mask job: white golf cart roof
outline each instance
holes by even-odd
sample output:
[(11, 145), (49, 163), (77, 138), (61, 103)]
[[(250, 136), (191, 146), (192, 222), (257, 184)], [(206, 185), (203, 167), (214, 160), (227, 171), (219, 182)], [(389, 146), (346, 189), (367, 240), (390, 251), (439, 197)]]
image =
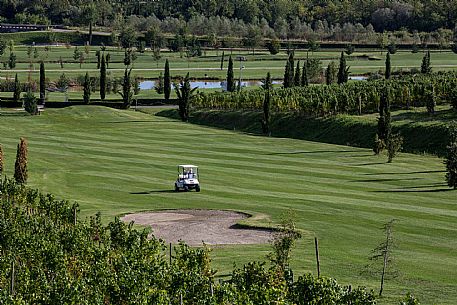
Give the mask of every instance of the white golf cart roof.
[(192, 165), (178, 165), (178, 167), (185, 168), (198, 168), (198, 166)]

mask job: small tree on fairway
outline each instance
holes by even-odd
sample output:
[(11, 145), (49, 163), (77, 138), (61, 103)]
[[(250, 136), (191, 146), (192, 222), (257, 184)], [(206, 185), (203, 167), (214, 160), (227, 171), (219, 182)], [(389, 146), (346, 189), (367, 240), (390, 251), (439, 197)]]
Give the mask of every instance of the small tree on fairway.
[(13, 98), (14, 102), (18, 102), (20, 99), (21, 89), (21, 85), (18, 79), (18, 76), (16, 72), (14, 86)]
[(83, 89), (83, 99), (85, 104), (89, 104), (90, 102), (91, 90), (91, 86), (90, 81), (89, 74), (86, 72), (84, 80)]
[(14, 69), (16, 66), (16, 56), (14, 52), (10, 52), (10, 54), (8, 62), (8, 66), (10, 69)]
[(46, 94), (45, 89), (45, 68), (44, 63), (42, 60), (40, 63), (40, 85), (39, 83), (40, 91), (40, 103), (43, 105), (45, 102), (45, 98)]
[(126, 68), (125, 70), (123, 79), (122, 84), (122, 92), (118, 93), (122, 96), (123, 102), (123, 106), (122, 104), (123, 109), (127, 109), (130, 108), (132, 102), (133, 96), (133, 94), (131, 90), (131, 81), (130, 76), (132, 69), (130, 69)]
[(34, 94), (31, 90), (28, 90), (23, 99), (23, 104), (25, 111), (32, 115), (34, 115), (38, 114), (37, 100)]
[(160, 72), (160, 74), (158, 78), (154, 88), (157, 93), (159, 94), (163, 94), (164, 90), (164, 80), (162, 72)]
[(266, 77), (264, 81), (263, 82), (262, 87), (265, 91), (264, 101), (263, 106), (263, 117), (261, 121), (262, 128), (263, 134), (268, 135), (270, 134), (270, 101), (271, 97), (272, 81), (270, 72), (268, 72)]
[(272, 39), (268, 44), (267, 42), (267, 47), (270, 53), (270, 54), (275, 55), (280, 52), (280, 41), (277, 39)]
[(301, 85), (301, 74), (300, 65), (300, 61), (298, 61), (296, 65), (294, 79), (294, 86), (298, 86), (297, 87)]
[(432, 72), (430, 57), (430, 51), (426, 51), (428, 52), (424, 55), (421, 66), (421, 73), (424, 74), (428, 74)]
[(309, 82), (308, 77), (308, 68), (307, 61), (306, 59), (302, 68), (301, 85), (303, 87), (308, 86)]
[(391, 163), (394, 157), (396, 157), (399, 151), (400, 152), (401, 151), (403, 143), (403, 137), (399, 134), (394, 134), (390, 133), (386, 144), (388, 155), (388, 163)]
[(179, 114), (183, 122), (187, 122), (189, 118), (189, 110), (190, 104), (194, 97), (194, 92), (199, 88), (191, 88), (189, 76), (188, 72), (186, 76), (183, 80), (181, 80), (179, 84), (174, 84), (175, 90), (178, 98)]
[(15, 166), (15, 170), (14, 177), (17, 183), (21, 184), (25, 184), (26, 183), (28, 178), (27, 163), (27, 155), (28, 153), (27, 142), (25, 138), (21, 138), (20, 140), (20, 144), (18, 144), (17, 148), (17, 152)]
[(391, 75), (391, 63), (390, 52), (387, 52), (385, 66), (385, 79), (390, 79)]
[(100, 75), (100, 97), (102, 101), (105, 100), (106, 94), (106, 63), (104, 54), (101, 55), (101, 56)]
[[(396, 247), (393, 236), (393, 227), (395, 220), (394, 218), (388, 222), (384, 224), (383, 228), (382, 228), (385, 234), (385, 241), (379, 244), (376, 248), (372, 250), (372, 254), (369, 259), (375, 262), (379, 260), (383, 260), (383, 265), (380, 274), (381, 275), (380, 288), (379, 296), (382, 296), (384, 285), (385, 278), (388, 273), (393, 274), (396, 273), (389, 270), (392, 269), (393, 257), (393, 251)], [(369, 267), (376, 267), (374, 266), (366, 266)]]
[(272, 242), (273, 252), (269, 253), (268, 257), (280, 273), (281, 272), (284, 276), (289, 268), (289, 264), (290, 260), (291, 252), (295, 244), (296, 240), (301, 238), (301, 234), (297, 230), (294, 221), (289, 215), (287, 218), (283, 218), (279, 229), (274, 236)]
[(1, 176), (4, 170), (4, 162), (3, 149), (1, 143), (0, 146), (0, 176)]
[(230, 92), (234, 92), (236, 89), (234, 78), (233, 65), (233, 61), (231, 56), (230, 55), (229, 60), (227, 74), (227, 91)]
[(337, 79), (338, 84), (342, 84), (347, 82), (348, 81), (349, 73), (349, 67), (346, 66), (346, 61), (345, 57), (344, 52), (341, 52), (339, 68), (338, 72)]
[(450, 139), (449, 144), (447, 147), (447, 154), (444, 162), (446, 166), (446, 181), (449, 187), (454, 188), (452, 189), (457, 189), (457, 124), (453, 123), (449, 128)]
[(170, 72), (169, 63), (168, 59), (166, 59), (164, 71), (164, 94), (165, 100), (169, 100), (171, 92), (171, 79)]
[(350, 55), (354, 53), (355, 52), (355, 48), (352, 44), (348, 44), (346, 47), (345, 53), (348, 55)]

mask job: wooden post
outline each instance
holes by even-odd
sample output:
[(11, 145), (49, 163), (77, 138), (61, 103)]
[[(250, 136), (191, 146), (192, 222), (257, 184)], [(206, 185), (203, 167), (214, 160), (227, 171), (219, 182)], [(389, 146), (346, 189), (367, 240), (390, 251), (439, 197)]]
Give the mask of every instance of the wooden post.
[(180, 305), (183, 305), (183, 300), (182, 293), (180, 293)]
[(172, 243), (169, 243), (169, 262), (171, 266), (172, 263)]
[(319, 257), (318, 240), (316, 236), (315, 239), (315, 251), (317, 266), (318, 277), (320, 277), (320, 261)]
[(14, 288), (15, 280), (15, 266), (14, 261), (13, 259), (11, 266), (11, 276), (10, 289), (10, 293), (13, 297), (15, 294)]
[(211, 281), (210, 285), (211, 297), (215, 296), (214, 295), (213, 283)]

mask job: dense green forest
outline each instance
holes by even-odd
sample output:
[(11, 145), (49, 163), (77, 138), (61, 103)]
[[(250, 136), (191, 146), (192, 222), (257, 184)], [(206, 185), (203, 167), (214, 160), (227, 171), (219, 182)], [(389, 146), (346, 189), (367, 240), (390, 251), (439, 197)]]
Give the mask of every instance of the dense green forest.
[[(337, 0), (333, 1), (327, 0), (225, 0), (221, 1), (211, 0), (130, 0), (126, 1), (88, 0), (34, 0), (30, 1), (20, 0), (1, 0), (0, 5), (1, 22), (65, 24), (75, 26), (92, 24), (114, 28), (123, 24), (125, 20), (132, 19), (136, 22), (147, 18), (149, 25), (162, 21), (173, 28), (181, 26), (187, 22), (189, 27), (202, 20), (209, 24), (199, 30), (219, 32), (223, 29), (231, 31), (238, 26), (252, 25), (276, 35), (291, 38), (295, 35), (301, 35), (310, 27), (313, 31), (322, 32), (333, 30), (335, 32), (345, 27), (364, 28), (378, 32), (403, 30), (410, 31), (429, 32), (441, 29), (454, 30), (457, 16), (457, 1), (412, 0), (396, 1), (364, 0), (359, 1)], [(211, 23), (217, 23), (219, 27), (213, 27)]]

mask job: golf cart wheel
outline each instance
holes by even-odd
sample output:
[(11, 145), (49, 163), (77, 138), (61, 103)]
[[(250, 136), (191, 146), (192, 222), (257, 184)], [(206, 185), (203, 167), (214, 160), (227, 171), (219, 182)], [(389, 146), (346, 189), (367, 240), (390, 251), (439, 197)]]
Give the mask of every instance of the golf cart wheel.
[(189, 190), (188, 186), (184, 186), (184, 191), (187, 191), (185, 192), (189, 191)]
[(195, 189), (197, 191), (195, 192), (200, 192), (200, 187), (198, 184)]
[(179, 187), (175, 184), (174, 191), (177, 192), (179, 191)]

